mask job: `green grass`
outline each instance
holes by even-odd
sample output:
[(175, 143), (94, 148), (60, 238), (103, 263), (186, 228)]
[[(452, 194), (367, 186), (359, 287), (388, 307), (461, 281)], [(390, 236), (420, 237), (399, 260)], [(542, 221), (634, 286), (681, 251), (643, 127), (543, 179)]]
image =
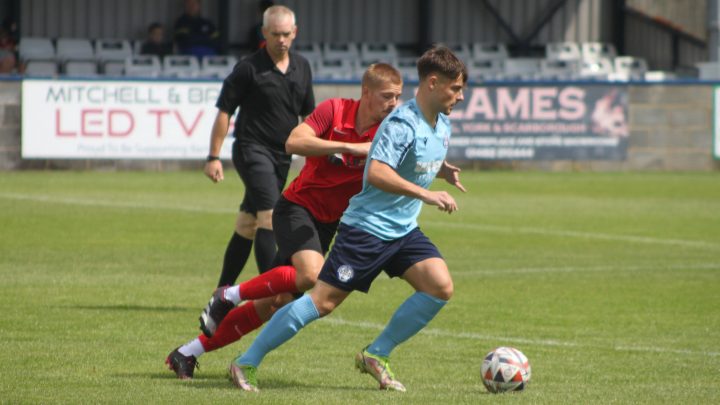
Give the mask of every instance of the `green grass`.
[[(238, 351), (245, 349), (256, 335), (203, 357), (193, 382), (178, 381), (162, 364), (169, 350), (197, 335), (197, 318), (217, 281), (225, 245), (232, 231), (234, 211), (241, 197), (240, 182), (233, 176), (215, 186), (197, 172), (161, 173), (16, 172), (0, 175), (0, 403), (306, 403), (319, 404), (376, 403), (527, 403), (531, 404), (686, 403), (720, 403), (720, 177), (715, 173), (672, 174), (510, 173), (464, 172), (462, 180), (470, 192), (456, 196), (462, 209), (450, 217), (426, 206), (420, 224), (445, 254), (455, 281), (455, 296), (426, 330), (393, 352), (393, 369), (410, 391), (404, 394), (377, 391), (373, 380), (353, 370), (353, 353), (371, 341), (411, 289), (401, 281), (379, 277), (368, 295), (355, 293), (331, 316), (312, 325), (267, 357), (258, 374), (262, 391), (257, 396), (238, 391), (224, 376), (228, 363)], [(490, 395), (481, 386), (479, 371), (483, 355), (498, 344), (515, 346), (529, 356), (533, 372), (528, 390), (520, 394)], [(245, 279), (257, 273), (252, 262), (240, 277)]]

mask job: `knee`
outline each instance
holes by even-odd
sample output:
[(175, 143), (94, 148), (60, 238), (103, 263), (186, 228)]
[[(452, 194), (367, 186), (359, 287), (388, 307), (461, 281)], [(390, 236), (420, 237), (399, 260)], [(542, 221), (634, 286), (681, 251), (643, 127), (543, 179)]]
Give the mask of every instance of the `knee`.
[(299, 270), (296, 274), (296, 285), (299, 291), (306, 291), (312, 288), (316, 284), (318, 277), (318, 272), (314, 270), (303, 269), (302, 271)]
[(270, 308), (271, 314), (275, 313), (279, 309), (287, 304), (293, 300), (293, 296), (288, 293), (284, 293), (274, 296)]
[(272, 230), (272, 210), (265, 211), (259, 211), (257, 214), (257, 219), (256, 221), (257, 227)]
[(257, 229), (257, 224), (254, 218), (248, 215), (249, 216), (240, 216), (237, 220), (235, 226), (235, 232), (239, 235), (247, 239), (253, 240)]
[(448, 280), (445, 282), (440, 284), (430, 292), (430, 295), (442, 300), (447, 301), (451, 299), (454, 292), (454, 286), (452, 280)]
[(313, 302), (318, 312), (320, 317), (323, 317), (329, 314), (336, 308), (336, 304), (333, 302), (328, 300), (316, 301), (318, 300), (313, 300)]

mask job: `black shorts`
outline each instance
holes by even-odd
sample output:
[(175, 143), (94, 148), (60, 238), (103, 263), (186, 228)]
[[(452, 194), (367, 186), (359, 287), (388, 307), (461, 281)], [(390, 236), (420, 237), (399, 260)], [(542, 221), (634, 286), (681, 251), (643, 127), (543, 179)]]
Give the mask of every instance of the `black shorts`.
[(319, 279), (335, 287), (345, 291), (356, 291), (368, 292), (371, 284), (381, 271), (385, 271), (390, 277), (398, 277), (403, 275), (406, 270), (415, 264), (430, 258), (442, 258), (437, 248), (418, 227), (406, 235), (398, 239), (386, 241), (360, 229), (349, 226), (341, 223), (338, 228), (336, 241), (319, 275)]
[(338, 221), (331, 223), (324, 223), (317, 221), (307, 209), (286, 199), (281, 196), (278, 201), (273, 212), (273, 230), (278, 248), (274, 263), (276, 266), (290, 264), (291, 256), (301, 250), (311, 250), (319, 252), (324, 256), (327, 252), (337, 229)]
[(236, 139), (233, 144), (232, 153), (232, 161), (245, 187), (245, 193), (239, 210), (255, 215), (259, 211), (263, 211), (273, 209), (285, 186), (291, 161), (291, 156), (278, 153), (259, 145), (241, 143)]

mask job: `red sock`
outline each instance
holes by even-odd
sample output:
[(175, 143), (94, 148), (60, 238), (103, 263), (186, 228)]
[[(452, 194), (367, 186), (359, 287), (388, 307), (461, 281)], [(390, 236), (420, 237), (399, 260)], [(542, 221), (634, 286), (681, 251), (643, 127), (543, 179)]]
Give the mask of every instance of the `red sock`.
[(269, 297), (282, 293), (294, 293), (298, 292), (296, 285), (296, 269), (292, 266), (278, 266), (245, 282), (240, 284), (240, 295), (242, 300), (251, 300)]
[(207, 352), (215, 350), (239, 340), (245, 335), (258, 328), (264, 323), (258, 315), (253, 302), (249, 301), (242, 305), (231, 310), (221, 322), (212, 338), (207, 338), (204, 334), (200, 334), (199, 337), (201, 343)]

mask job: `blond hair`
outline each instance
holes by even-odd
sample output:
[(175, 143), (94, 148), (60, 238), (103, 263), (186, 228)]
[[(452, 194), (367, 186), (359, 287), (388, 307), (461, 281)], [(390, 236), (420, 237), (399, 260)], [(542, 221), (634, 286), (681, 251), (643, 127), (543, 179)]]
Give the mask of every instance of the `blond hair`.
[(263, 16), (263, 27), (268, 27), (271, 19), (278, 19), (283, 17), (287, 17), (291, 18), (292, 24), (293, 26), (296, 25), (295, 15), (293, 11), (287, 7), (280, 5), (276, 5), (268, 8), (264, 11)]
[(388, 83), (392, 83), (398, 85), (403, 85), (402, 77), (398, 70), (389, 64), (385, 63), (374, 63), (368, 67), (363, 75), (361, 86), (372, 89), (376, 89), (382, 85)]

